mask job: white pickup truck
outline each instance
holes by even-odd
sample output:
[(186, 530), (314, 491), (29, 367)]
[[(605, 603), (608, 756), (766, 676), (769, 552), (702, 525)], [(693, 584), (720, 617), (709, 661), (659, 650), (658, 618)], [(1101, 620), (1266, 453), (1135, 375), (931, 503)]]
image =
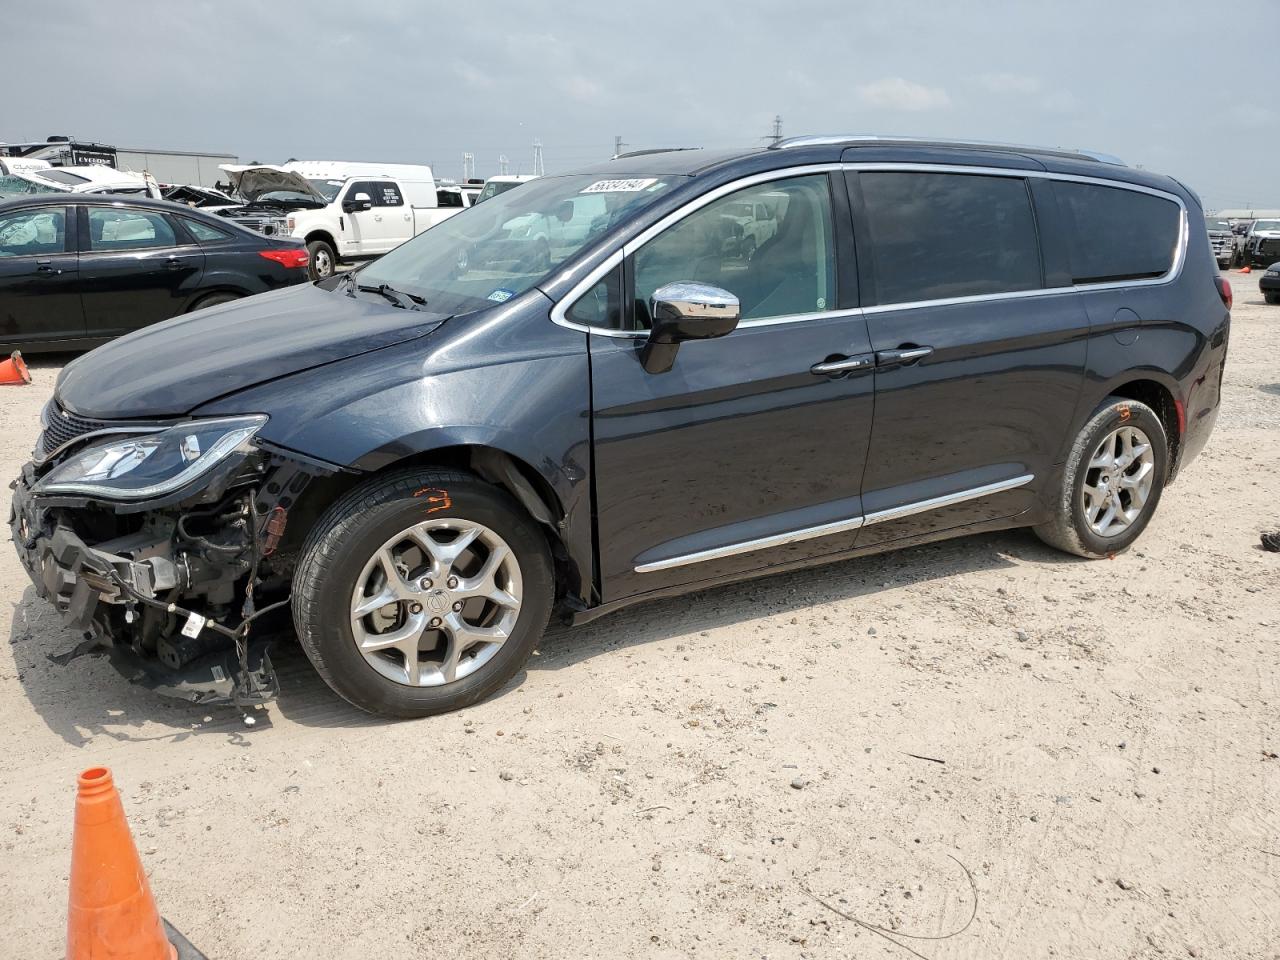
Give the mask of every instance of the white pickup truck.
[(470, 205), (470, 198), (458, 188), (438, 185), (429, 166), (328, 161), (292, 161), (283, 165), (223, 165), (219, 168), (229, 175), (233, 191), (246, 203), (217, 212), (265, 235), (291, 236), (307, 242), (312, 279), (329, 277), (339, 263), (381, 255)]

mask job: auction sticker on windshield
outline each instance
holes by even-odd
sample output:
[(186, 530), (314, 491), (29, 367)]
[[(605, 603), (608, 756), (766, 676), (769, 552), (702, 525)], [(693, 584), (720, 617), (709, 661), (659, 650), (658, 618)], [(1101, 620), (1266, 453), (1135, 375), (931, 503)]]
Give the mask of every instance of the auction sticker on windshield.
[(579, 192), (583, 194), (600, 193), (617, 193), (640, 192), (656, 183), (656, 178), (640, 178), (634, 179), (603, 180), (595, 182)]

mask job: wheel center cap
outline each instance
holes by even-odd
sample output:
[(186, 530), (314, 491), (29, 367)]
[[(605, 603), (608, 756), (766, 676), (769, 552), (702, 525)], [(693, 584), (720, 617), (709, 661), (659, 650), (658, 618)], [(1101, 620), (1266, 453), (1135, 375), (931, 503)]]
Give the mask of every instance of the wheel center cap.
[(450, 604), (447, 596), (443, 590), (434, 590), (424, 596), (424, 605), (434, 614), (442, 614), (449, 610)]

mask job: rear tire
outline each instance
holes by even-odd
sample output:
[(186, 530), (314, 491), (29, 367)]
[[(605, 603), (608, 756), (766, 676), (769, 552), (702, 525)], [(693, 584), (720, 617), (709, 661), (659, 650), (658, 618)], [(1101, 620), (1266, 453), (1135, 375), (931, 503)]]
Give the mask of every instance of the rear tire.
[[(1149, 406), (1133, 400), (1110, 396), (1092, 415), (1073, 444), (1059, 482), (1052, 520), (1033, 529), (1037, 536), (1046, 543), (1068, 553), (1087, 558), (1106, 558), (1128, 549), (1146, 527), (1157, 508), (1168, 473), (1168, 440), (1160, 419)], [(1140, 449), (1143, 439), (1149, 449), (1129, 459), (1129, 453)]]
[(226, 291), (222, 291), (206, 295), (195, 302), (187, 312), (192, 312), (214, 306), (234, 301), (242, 298), (242, 294)]
[[(496, 693), (524, 665), (542, 635), (552, 608), (554, 575), (545, 534), (508, 494), (468, 473), (455, 470), (409, 468), (374, 477), (339, 499), (318, 521), (305, 542), (293, 584), (293, 614), (301, 644), (323, 679), (342, 697), (362, 710), (388, 717), (420, 717), (460, 709)], [(441, 561), (465, 532), (476, 536), (455, 560)]]
[(310, 277), (314, 281), (327, 279), (334, 274), (337, 262), (335, 251), (329, 243), (323, 240), (314, 240), (306, 244), (309, 256), (308, 269)]

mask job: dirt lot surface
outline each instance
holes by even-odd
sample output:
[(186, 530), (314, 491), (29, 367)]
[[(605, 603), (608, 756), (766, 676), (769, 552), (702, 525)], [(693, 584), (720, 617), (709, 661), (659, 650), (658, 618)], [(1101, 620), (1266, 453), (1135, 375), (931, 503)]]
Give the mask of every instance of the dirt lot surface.
[[(395, 725), (367, 719), (331, 695), (296, 649), (279, 652), (284, 695), (250, 731), (230, 711), (193, 708), (131, 687), (98, 657), (52, 662), (79, 641), (35, 594), (8, 546), (0, 556), (0, 912), (6, 957), (61, 957), (75, 774), (94, 763), (112, 767), (162, 911), (212, 958), (525, 957), (909, 957), (908, 952), (816, 902), (814, 895), (867, 924), (933, 938), (970, 923), (957, 937), (904, 941), (926, 958), (1139, 957), (1270, 958), (1280, 956), (1280, 557), (1258, 549), (1259, 530), (1280, 528), (1280, 308), (1263, 306), (1254, 276), (1232, 274), (1237, 300), (1223, 410), (1210, 446), (1166, 494), (1154, 523), (1132, 553), (1109, 561), (1084, 562), (1050, 551), (1025, 531), (959, 540), (638, 607), (574, 631), (554, 630), (526, 671), (496, 699), (459, 714)], [(41, 362), (31, 388), (0, 388), (0, 464), (8, 476), (26, 456), (59, 367)]]

